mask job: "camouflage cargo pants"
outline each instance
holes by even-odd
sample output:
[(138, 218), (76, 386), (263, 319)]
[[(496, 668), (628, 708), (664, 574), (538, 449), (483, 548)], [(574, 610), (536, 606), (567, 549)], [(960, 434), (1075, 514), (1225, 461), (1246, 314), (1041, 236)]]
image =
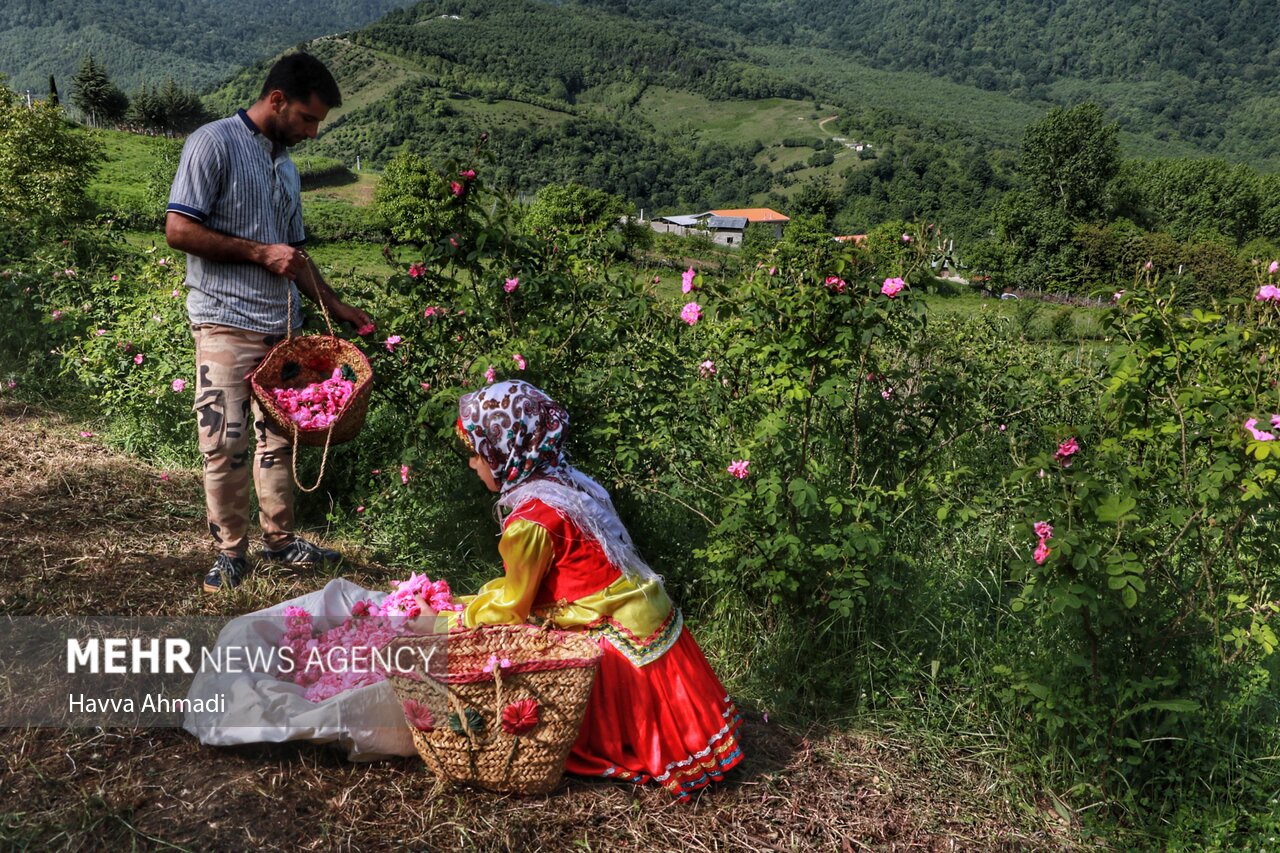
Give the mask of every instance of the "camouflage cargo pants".
[(259, 520), (266, 548), (281, 548), (293, 539), (294, 503), (290, 439), (266, 418), (252, 395), (246, 377), (280, 338), (219, 325), (200, 325), (192, 327), (196, 353), (197, 386), (194, 407), (198, 424), (199, 448), (204, 458), (204, 485), (209, 529), (217, 551), (235, 557), (247, 554), (250, 505), (249, 438), (250, 416), (256, 439), (252, 477), (259, 504)]

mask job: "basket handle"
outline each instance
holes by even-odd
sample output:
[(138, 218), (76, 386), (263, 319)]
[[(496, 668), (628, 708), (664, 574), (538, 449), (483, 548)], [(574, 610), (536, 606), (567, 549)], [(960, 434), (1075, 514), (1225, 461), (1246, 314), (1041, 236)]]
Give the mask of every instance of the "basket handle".
[(292, 470), (294, 481), (300, 490), (305, 493), (315, 492), (321, 484), (325, 471), (334, 425), (331, 423), (326, 433), (326, 439), (323, 450), (321, 468), (314, 485), (309, 488), (301, 484), (298, 475), (297, 463), (299, 442), (298, 437), (298, 430), (295, 425), (292, 431)]
[[(312, 288), (316, 295), (316, 301), (319, 305), (330, 337), (335, 336), (330, 316), (322, 298), (320, 288), (314, 273), (314, 265), (308, 254), (303, 250), (299, 250), (307, 262), (305, 273), (312, 284)], [(292, 298), (295, 287), (291, 285), (287, 290), (287, 328), (286, 337), (292, 337)]]
[[(320, 472), (314, 484), (310, 488), (303, 486), (298, 476), (297, 461), (299, 440), (297, 426), (292, 429), (292, 469), (294, 482), (303, 493), (313, 493), (319, 488), (324, 476), (333, 431), (335, 424), (331, 423), (327, 432), (322, 457)], [(331, 338), (335, 335), (328, 311), (320, 294), (319, 285), (315, 278), (313, 262), (304, 250), (299, 250), (307, 262), (305, 272), (310, 280)], [(292, 283), (287, 289), (286, 339), (292, 338), (292, 307), (294, 287)]]

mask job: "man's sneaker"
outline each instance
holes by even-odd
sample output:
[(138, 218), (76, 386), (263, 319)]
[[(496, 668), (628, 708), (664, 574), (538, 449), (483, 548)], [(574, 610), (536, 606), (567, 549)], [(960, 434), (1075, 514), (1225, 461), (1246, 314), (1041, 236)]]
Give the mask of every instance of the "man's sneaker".
[(205, 592), (215, 593), (223, 589), (233, 589), (241, 583), (249, 572), (248, 561), (243, 557), (231, 557), (224, 554), (218, 554), (213, 566), (203, 580), (203, 588)]
[(262, 559), (274, 562), (293, 565), (317, 565), (327, 562), (335, 562), (342, 559), (342, 555), (336, 551), (318, 546), (300, 537), (296, 537), (292, 542), (282, 548), (273, 550), (265, 548), (261, 553)]

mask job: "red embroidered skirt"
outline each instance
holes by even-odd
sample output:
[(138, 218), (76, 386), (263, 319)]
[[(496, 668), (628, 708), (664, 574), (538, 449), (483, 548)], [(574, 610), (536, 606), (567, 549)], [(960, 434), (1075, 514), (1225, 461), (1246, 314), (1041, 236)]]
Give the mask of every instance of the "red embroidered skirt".
[(677, 640), (660, 658), (639, 668), (604, 638), (596, 639), (604, 652), (580, 733), (566, 763), (566, 771), (577, 774), (661, 785), (680, 800), (687, 800), (693, 792), (719, 780), (744, 757), (739, 741), (740, 715), (691, 634), (683, 628)]

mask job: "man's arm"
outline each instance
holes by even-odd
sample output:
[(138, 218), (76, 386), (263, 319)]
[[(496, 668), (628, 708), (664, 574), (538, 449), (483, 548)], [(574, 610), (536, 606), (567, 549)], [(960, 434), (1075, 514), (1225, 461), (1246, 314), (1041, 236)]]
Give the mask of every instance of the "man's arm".
[(169, 211), (166, 216), (165, 235), (169, 247), (212, 261), (232, 263), (254, 263), (276, 274), (297, 280), (310, 263), (304, 251), (285, 244), (267, 244), (228, 235), (210, 228), (180, 213)]

